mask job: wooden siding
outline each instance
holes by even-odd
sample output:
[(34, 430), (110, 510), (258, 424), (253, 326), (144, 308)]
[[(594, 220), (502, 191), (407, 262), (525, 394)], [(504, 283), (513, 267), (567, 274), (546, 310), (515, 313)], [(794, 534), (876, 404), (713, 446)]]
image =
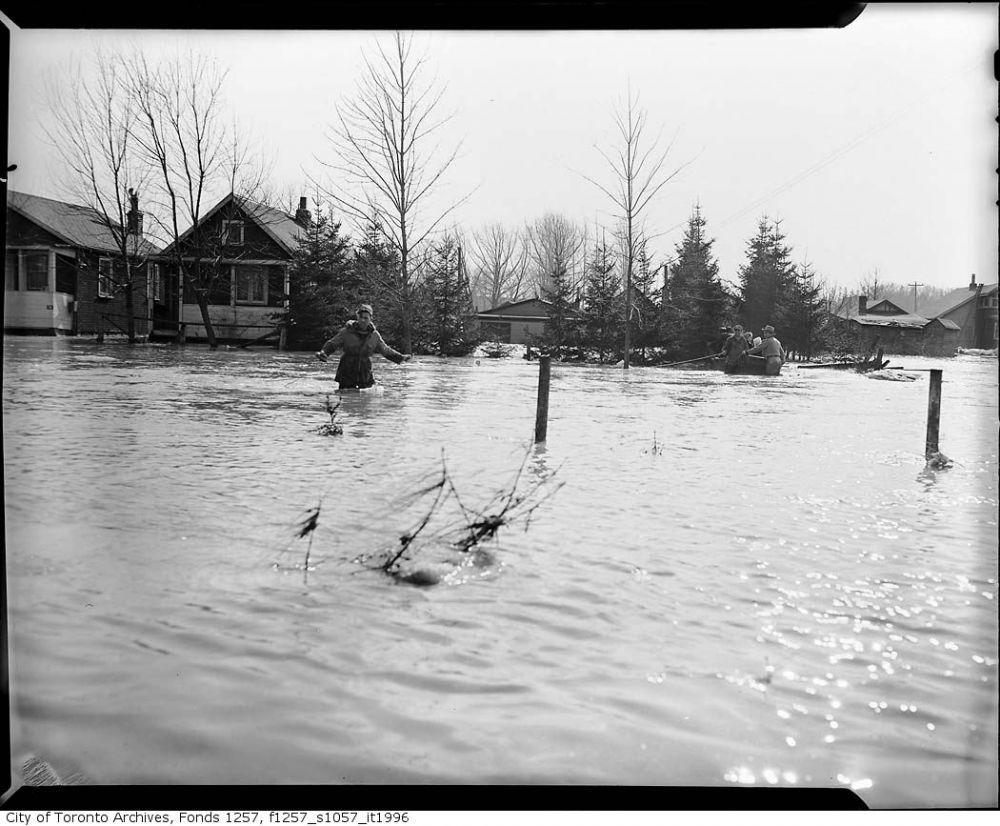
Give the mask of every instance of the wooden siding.
[[(488, 340), (499, 340), (505, 343), (518, 344), (527, 344), (543, 334), (547, 317), (540, 317), (517, 315), (479, 314), (478, 318), (483, 337)], [(493, 338), (490, 329), (503, 338)]]
[[(46, 291), (26, 291), (23, 276), (18, 279), (17, 289), (5, 290), (4, 329), (13, 332), (39, 332), (92, 335), (102, 331), (109, 334), (123, 334), (127, 327), (126, 301), (123, 292), (106, 299), (98, 295), (99, 261), (100, 257), (111, 258), (117, 272), (122, 270), (121, 261), (115, 254), (71, 247), (55, 235), (15, 212), (8, 210), (7, 223), (8, 233), (6, 253), (16, 255), (30, 252), (48, 255), (48, 283)], [(135, 329), (138, 336), (143, 336), (149, 333), (146, 267), (141, 263), (133, 275)]]
[(4, 332), (30, 334), (69, 334), (73, 333), (72, 297), (61, 292), (5, 292), (4, 311)]
[[(104, 256), (88, 251), (78, 257), (76, 332), (82, 335), (95, 335), (102, 332), (111, 335), (122, 335), (127, 328), (126, 299), (124, 293), (118, 293), (109, 298), (98, 296), (99, 259)], [(135, 328), (137, 335), (144, 336), (150, 333), (147, 276), (148, 266), (143, 263), (135, 266), (133, 273), (133, 285)], [(123, 263), (115, 258), (113, 266), (116, 278), (122, 278)]]
[(940, 317), (954, 322), (960, 329), (958, 346), (967, 347), (975, 347), (976, 335), (976, 301), (974, 298)]
[(881, 347), (886, 354), (927, 356), (932, 357), (953, 357), (958, 346), (959, 330), (948, 329), (935, 321), (931, 321), (923, 328), (888, 327), (879, 325), (864, 325), (853, 319), (848, 322), (849, 329), (855, 340), (855, 348), (860, 352), (866, 352), (876, 347)]
[[(203, 258), (220, 258), (227, 263), (236, 262), (243, 259), (256, 260), (267, 259), (288, 260), (288, 252), (278, 244), (249, 216), (233, 204), (228, 204), (213, 215), (199, 230), (198, 235), (201, 240), (201, 253)], [(243, 221), (243, 244), (225, 243), (222, 234), (224, 221)], [(195, 253), (196, 247), (193, 235), (181, 242), (182, 257), (190, 257)]]

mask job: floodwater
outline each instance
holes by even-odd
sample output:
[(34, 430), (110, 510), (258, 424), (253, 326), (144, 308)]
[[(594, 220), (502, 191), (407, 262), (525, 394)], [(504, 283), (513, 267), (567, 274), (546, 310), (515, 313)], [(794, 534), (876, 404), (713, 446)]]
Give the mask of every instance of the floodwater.
[[(11, 338), (4, 341), (3, 428), (14, 765), (31, 754), (102, 784), (534, 784), (851, 787), (873, 808), (997, 805), (997, 658), (998, 370), (996, 358), (896, 359), (901, 365), (944, 368), (940, 446), (956, 464), (938, 472), (923, 470), (929, 375), (895, 383), (837, 371), (788, 368), (777, 379), (664, 369), (553, 365), (547, 444), (532, 447), (538, 364), (517, 360), (419, 358), (402, 366), (375, 364), (385, 392), (346, 394), (335, 412), (341, 435), (321, 435), (334, 370), (305, 354)], [(443, 461), (469, 521), (512, 485), (526, 497), (520, 515), (475, 553), (448, 551), (448, 531), (464, 518), (452, 496), (411, 546), (413, 561), (444, 576), (431, 588), (404, 584), (377, 570), (377, 561), (430, 512), (433, 493), (417, 496), (440, 475)], [(315, 531), (298, 536), (317, 506)]]

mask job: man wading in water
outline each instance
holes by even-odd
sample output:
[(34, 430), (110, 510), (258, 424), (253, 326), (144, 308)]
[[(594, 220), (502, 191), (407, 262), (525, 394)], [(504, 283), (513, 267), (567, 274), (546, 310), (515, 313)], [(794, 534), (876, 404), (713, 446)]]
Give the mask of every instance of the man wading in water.
[(748, 355), (760, 355), (766, 358), (764, 375), (779, 375), (786, 354), (780, 342), (774, 335), (774, 326), (766, 325), (762, 331), (763, 340), (748, 351)]
[(403, 355), (386, 344), (372, 322), (373, 308), (367, 304), (361, 304), (356, 311), (356, 320), (351, 320), (315, 354), (321, 361), (328, 361), (328, 356), (339, 348), (343, 350), (335, 377), (340, 389), (367, 388), (375, 384), (370, 356), (377, 352), (397, 364), (410, 359), (411, 355)]

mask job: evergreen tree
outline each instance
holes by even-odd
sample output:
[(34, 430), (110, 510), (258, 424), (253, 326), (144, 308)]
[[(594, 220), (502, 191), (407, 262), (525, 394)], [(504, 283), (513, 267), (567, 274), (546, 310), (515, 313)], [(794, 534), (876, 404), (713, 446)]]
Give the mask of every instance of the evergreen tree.
[(422, 287), (426, 296), (428, 313), (426, 326), (431, 350), (440, 355), (465, 355), (472, 351), (478, 343), (477, 318), (472, 300), (470, 285), (464, 265), (462, 248), (454, 237), (448, 235), (432, 249)]
[(727, 297), (718, 277), (719, 265), (712, 252), (713, 239), (708, 238), (705, 232), (706, 222), (700, 211), (700, 206), (696, 205), (688, 223), (683, 239), (675, 248), (675, 258), (668, 281), (668, 298), (663, 309), (662, 320), (666, 326), (668, 335), (665, 342), (673, 357), (678, 359), (697, 358), (708, 353), (711, 344), (719, 337), (719, 330), (727, 314)]
[(795, 277), (795, 269), (790, 260), (791, 248), (785, 245), (778, 221), (771, 223), (765, 216), (759, 221), (757, 233), (748, 243), (746, 263), (740, 267), (739, 273), (741, 286), (741, 316), (744, 326), (756, 333), (766, 324), (778, 325), (782, 314), (781, 303), (786, 292), (790, 289)]
[(578, 325), (578, 316), (575, 304), (575, 296), (564, 262), (557, 261), (548, 275), (549, 288), (544, 291), (542, 297), (551, 303), (543, 330), (541, 346), (545, 352), (557, 355), (578, 343), (577, 329)]
[(653, 267), (648, 253), (646, 239), (638, 240), (635, 258), (632, 282), (632, 298), (633, 306), (630, 325), (630, 338), (632, 347), (641, 350), (641, 360), (645, 360), (646, 348), (659, 345), (659, 309), (656, 305), (655, 288), (655, 279), (656, 271)]
[(580, 338), (583, 345), (597, 351), (599, 359), (603, 364), (609, 355), (615, 361), (621, 348), (619, 341), (621, 335), (623, 316), (622, 291), (621, 280), (616, 271), (617, 264), (605, 241), (595, 245), (593, 254), (587, 265), (585, 285), (586, 299), (580, 318)]
[[(400, 267), (398, 252), (388, 239), (377, 220), (372, 220), (366, 225), (362, 242), (355, 246), (351, 267), (361, 300), (372, 305), (375, 312), (374, 320), (384, 339), (394, 347), (401, 339), (403, 323), (396, 291), (392, 287)], [(341, 322), (354, 317), (355, 307), (351, 307)]]
[(349, 261), (349, 240), (339, 234), (341, 225), (321, 210), (305, 229), (293, 257), (289, 275), (290, 290), (288, 314), (288, 347), (295, 349), (315, 349), (336, 332), (347, 318), (352, 317), (358, 300), (360, 285), (355, 272)]
[(797, 353), (809, 358), (818, 350), (824, 346), (823, 337), (826, 314), (826, 305), (823, 295), (822, 284), (817, 283), (816, 274), (808, 262), (803, 262), (802, 267), (795, 268), (786, 288), (778, 303), (777, 323), (781, 326), (781, 333), (779, 337), (787, 351)]

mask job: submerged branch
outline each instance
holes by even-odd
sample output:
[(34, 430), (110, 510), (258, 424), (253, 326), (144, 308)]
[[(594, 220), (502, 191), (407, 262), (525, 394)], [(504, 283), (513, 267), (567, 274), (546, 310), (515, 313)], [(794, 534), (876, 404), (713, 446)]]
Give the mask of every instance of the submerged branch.
[[(525, 489), (520, 488), (521, 479), (527, 460), (527, 453), (511, 483), (495, 495), (481, 508), (472, 508), (463, 503), (442, 456), (441, 473), (434, 483), (424, 487), (408, 497), (414, 503), (432, 493), (434, 497), (427, 510), (414, 528), (399, 538), (399, 545), (385, 552), (384, 559), (378, 568), (392, 577), (415, 584), (434, 584), (439, 578), (425, 572), (403, 573), (402, 564), (411, 561), (420, 550), (432, 546), (442, 547), (464, 554), (474, 550), (487, 540), (495, 538), (502, 527), (523, 521), (526, 530), (534, 512), (561, 487), (562, 482), (550, 487), (539, 495), (543, 487), (549, 484), (554, 472), (539, 479)], [(449, 498), (454, 498), (459, 513), (452, 519), (442, 516), (442, 510)], [(439, 527), (432, 531), (426, 530), (433, 524)], [(422, 538), (421, 544), (416, 544), (418, 537)]]
[(330, 394), (327, 394), (325, 402), (326, 410), (330, 418), (329, 422), (325, 423), (318, 428), (318, 434), (327, 436), (340, 435), (343, 433), (343, 426), (336, 421), (337, 411), (342, 402), (339, 399), (335, 405), (331, 403)]

